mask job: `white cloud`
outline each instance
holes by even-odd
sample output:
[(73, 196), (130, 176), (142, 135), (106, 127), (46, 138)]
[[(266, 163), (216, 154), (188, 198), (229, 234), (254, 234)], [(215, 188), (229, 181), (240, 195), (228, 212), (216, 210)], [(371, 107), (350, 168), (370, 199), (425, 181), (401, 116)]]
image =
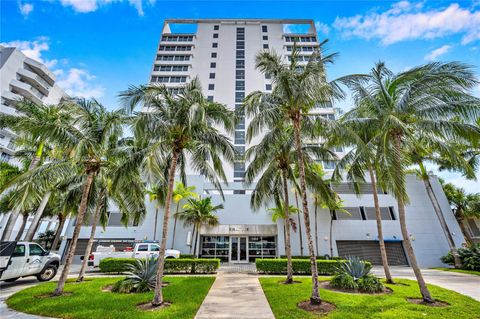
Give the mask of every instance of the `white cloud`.
[(32, 12), (34, 8), (33, 4), (29, 3), (22, 4), (20, 1), (18, 3), (20, 12), (24, 17), (28, 17), (28, 15)]
[(330, 28), (325, 24), (321, 22), (317, 21), (315, 22), (315, 26), (317, 30), (317, 32), (326, 35), (328, 35), (330, 31)]
[(71, 96), (90, 98), (91, 97), (98, 98), (104, 95), (105, 88), (95, 83), (95, 76), (89, 73), (89, 71), (84, 68), (69, 67), (69, 61), (65, 59), (56, 60), (58, 59), (47, 60), (44, 56), (44, 53), (49, 50), (49, 39), (46, 37), (40, 37), (33, 41), (13, 41), (0, 44), (7, 47), (15, 47), (27, 56), (44, 64), (54, 73), (57, 78), (57, 84)]
[(402, 1), (394, 4), (385, 12), (374, 12), (363, 15), (358, 15), (350, 17), (337, 17), (334, 23), (334, 27), (347, 37), (357, 37), (367, 39), (378, 39), (385, 45), (391, 44), (402, 41), (421, 39), (432, 39), (455, 34), (462, 35), (462, 44), (466, 44), (472, 42), (480, 40), (480, 10), (473, 8), (462, 8), (459, 4), (454, 3), (445, 8), (437, 9), (424, 10), (422, 3), (413, 4), (407, 1)]
[[(127, 1), (128, 0), (60, 0), (61, 4), (66, 7), (72, 7), (73, 10), (80, 13), (87, 13), (96, 11), (99, 7), (111, 4), (117, 2)], [(144, 16), (144, 12), (143, 8), (145, 3), (148, 5), (153, 6), (157, 0), (129, 0), (127, 2), (135, 8), (140, 16)]]
[(440, 47), (436, 49), (435, 49), (425, 56), (424, 59), (428, 61), (432, 61), (436, 60), (439, 56), (443, 55), (450, 51), (452, 47), (451, 45), (444, 45)]
[(104, 88), (99, 85), (91, 85), (96, 76), (91, 75), (87, 70), (83, 69), (76, 68), (72, 68), (68, 70), (67, 74), (63, 76), (63, 78), (58, 81), (58, 85), (62, 88), (71, 96), (87, 98), (98, 98), (104, 95)]

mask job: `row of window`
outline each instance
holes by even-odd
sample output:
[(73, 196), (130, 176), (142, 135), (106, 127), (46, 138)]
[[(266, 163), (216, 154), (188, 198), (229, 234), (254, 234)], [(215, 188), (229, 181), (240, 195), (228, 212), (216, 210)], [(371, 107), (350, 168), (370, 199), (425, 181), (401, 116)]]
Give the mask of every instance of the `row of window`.
[(190, 60), (190, 56), (188, 55), (157, 55), (156, 60), (159, 61), (188, 61)]
[(193, 40), (193, 35), (171, 35), (165, 36), (166, 35), (162, 36), (161, 41), (176, 42), (192, 42)]
[[(318, 47), (314, 46), (297, 46), (297, 49), (298, 51), (309, 52), (317, 51), (318, 49)], [(293, 46), (287, 46), (286, 48), (289, 52), (293, 51)]]
[(285, 39), (286, 42), (316, 42), (317, 40), (315, 36), (286, 36)]
[[(245, 28), (238, 27), (236, 30), (236, 70), (235, 93), (235, 103), (242, 103), (245, 97)], [(244, 118), (242, 123), (237, 124), (235, 132), (234, 145), (238, 158), (243, 158), (245, 151), (245, 127)], [(245, 161), (239, 161), (234, 163), (234, 181), (243, 181), (245, 173)], [(245, 115), (240, 113), (241, 104), (235, 104), (235, 110), (238, 115)]]
[(185, 83), (187, 79), (187, 77), (185, 76), (152, 76), (151, 78), (151, 82), (166, 83)]
[(154, 67), (154, 71), (166, 71), (164, 72), (171, 71), (188, 71), (188, 65), (155, 65)]
[[(359, 207), (345, 207), (340, 210), (335, 210), (333, 213), (333, 220), (376, 220), (376, 214), (375, 207), (367, 207), (361, 206)], [(395, 212), (394, 211), (394, 207), (390, 206), (391, 207), (380, 207), (381, 219), (384, 220), (396, 220)]]
[[(296, 57), (297, 61), (306, 61), (306, 62), (310, 61), (311, 57), (311, 55), (307, 55), (301, 56), (303, 55), (297, 55)], [(288, 61), (291, 61), (292, 60), (292, 56), (290, 55), (287, 56)]]
[(159, 51), (191, 51), (193, 46), (189, 45), (160, 45), (159, 47)]

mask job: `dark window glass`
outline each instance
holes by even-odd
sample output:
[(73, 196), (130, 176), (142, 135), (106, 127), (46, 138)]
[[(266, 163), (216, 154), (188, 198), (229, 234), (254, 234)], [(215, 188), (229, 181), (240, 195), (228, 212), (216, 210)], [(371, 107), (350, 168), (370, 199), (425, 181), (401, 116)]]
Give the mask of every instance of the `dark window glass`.
[(217, 63), (213, 62), (211, 63), (210, 64), (211, 69), (212, 68), (216, 68), (216, 64)]
[(263, 35), (265, 36), (262, 36), (263, 41), (264, 40), (268, 40), (268, 36), (267, 35)]
[(137, 251), (148, 251), (148, 245), (144, 244), (146, 245), (139, 245), (137, 249)]
[(245, 51), (243, 50), (237, 50), (236, 53), (236, 58), (245, 58)]
[(245, 79), (245, 71), (243, 70), (236, 70), (236, 79)]
[(212, 47), (215, 48), (219, 47), (218, 46), (218, 43), (212, 43)]
[(218, 33), (214, 33), (213, 36), (213, 38), (218, 38)]
[(212, 96), (207, 96), (207, 100), (211, 102), (213, 102), (213, 98), (215, 97)]
[(211, 53), (211, 57), (213, 58), (216, 58), (217, 57), (217, 53), (216, 52), (212, 52), (214, 53)]
[(267, 44), (263, 44), (263, 48), (266, 49), (270, 48), (269, 47), (269, 45)]
[(21, 257), (25, 256), (25, 245), (21, 244), (23, 245), (16, 245), (16, 246), (13, 253), (12, 253), (11, 257)]
[(268, 30), (266, 25), (263, 25), (262, 28), (262, 32), (267, 32)]
[(245, 154), (245, 146), (234, 146), (235, 150), (237, 153), (238, 154), (242, 156)]
[(44, 251), (39, 245), (35, 244), (29, 244), (29, 255), (32, 256), (41, 256), (44, 252)]
[(266, 73), (265, 76), (266, 79), (271, 79), (271, 75), (268, 73)]
[(219, 30), (219, 25), (214, 25), (214, 30)]
[(395, 212), (394, 211), (394, 207), (390, 206), (391, 207), (388, 207), (390, 214), (392, 220), (396, 220)]
[(214, 90), (214, 84), (209, 84), (208, 86), (208, 90)]
[(245, 132), (243, 131), (235, 131), (235, 144), (245, 144)]
[(215, 73), (210, 73), (209, 76), (210, 79), (215, 79)]
[(268, 91), (272, 90), (272, 85), (270, 84), (266, 84), (266, 90)]

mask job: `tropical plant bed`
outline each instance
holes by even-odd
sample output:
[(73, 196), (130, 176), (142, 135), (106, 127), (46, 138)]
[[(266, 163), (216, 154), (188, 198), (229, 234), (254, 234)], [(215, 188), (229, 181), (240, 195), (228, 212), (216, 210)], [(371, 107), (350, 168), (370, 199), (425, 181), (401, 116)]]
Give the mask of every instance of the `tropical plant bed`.
[[(9, 307), (21, 312), (51, 317), (75, 319), (95, 319), (166, 318), (190, 319), (194, 317), (214, 281), (215, 277), (183, 277), (178, 276), (164, 278), (170, 284), (163, 288), (164, 298), (170, 304), (166, 307), (148, 311), (145, 307), (153, 298), (153, 292), (124, 294), (102, 291), (106, 287), (111, 286), (118, 281), (119, 277), (95, 278), (79, 284), (67, 283), (65, 287), (66, 295), (55, 297), (45, 297), (53, 291), (56, 286), (55, 282), (44, 283), (18, 292), (10, 297), (6, 302)], [(145, 310), (141, 309), (143, 304)]]
[[(421, 298), (416, 281), (396, 279), (397, 285), (384, 284), (393, 292), (386, 294), (350, 294), (323, 289), (319, 289), (323, 300), (337, 307), (328, 313), (327, 319), (356, 319), (373, 318), (411, 319), (422, 318), (435, 319), (439, 318), (446, 319), (477, 319), (480, 312), (480, 303), (471, 298), (437, 286), (429, 285), (430, 290), (434, 298), (448, 304), (441, 307), (429, 306), (413, 303), (406, 299)], [(300, 308), (302, 302), (309, 300), (311, 289), (311, 278), (298, 277), (294, 279), (302, 282), (301, 284), (291, 285), (278, 284), (278, 278), (266, 277), (260, 277), (260, 282), (276, 319), (317, 319), (321, 317), (321, 312), (309, 311)], [(329, 281), (322, 277), (321, 281)]]
[(374, 295), (390, 293), (393, 291), (389, 288), (385, 287), (383, 291), (377, 292), (368, 292), (357, 290), (353, 290), (345, 289), (334, 287), (329, 284), (331, 283), (327, 281), (323, 281), (320, 283), (320, 287), (324, 289), (330, 290), (338, 292), (353, 294), (369, 294)]
[(464, 269), (446, 268), (432, 268), (434, 269), (444, 271), (454, 272), (468, 274), (480, 276), (480, 271), (470, 270)]

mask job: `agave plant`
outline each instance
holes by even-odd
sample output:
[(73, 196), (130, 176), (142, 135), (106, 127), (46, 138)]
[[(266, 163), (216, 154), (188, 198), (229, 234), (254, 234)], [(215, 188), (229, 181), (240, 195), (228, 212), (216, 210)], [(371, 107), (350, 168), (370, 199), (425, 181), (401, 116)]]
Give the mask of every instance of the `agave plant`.
[(370, 264), (368, 264), (362, 261), (359, 257), (355, 256), (350, 256), (352, 257), (347, 257), (346, 262), (341, 264), (339, 268), (338, 269), (339, 273), (343, 274), (347, 274), (351, 276), (356, 281), (361, 278), (369, 274), (371, 269), (371, 268)]
[(349, 258), (337, 268), (338, 274), (331, 280), (330, 284), (332, 287), (356, 291), (360, 291), (370, 293), (381, 292), (385, 289), (383, 285), (377, 277), (370, 273), (371, 268), (370, 264), (366, 263), (355, 256)]
[(152, 290), (155, 288), (156, 274), (158, 267), (158, 262), (157, 258), (153, 257), (146, 259), (141, 259), (135, 260), (135, 264), (126, 264), (127, 276), (124, 280), (117, 282), (112, 289), (112, 291), (117, 292), (123, 293), (140, 292), (147, 292)]

